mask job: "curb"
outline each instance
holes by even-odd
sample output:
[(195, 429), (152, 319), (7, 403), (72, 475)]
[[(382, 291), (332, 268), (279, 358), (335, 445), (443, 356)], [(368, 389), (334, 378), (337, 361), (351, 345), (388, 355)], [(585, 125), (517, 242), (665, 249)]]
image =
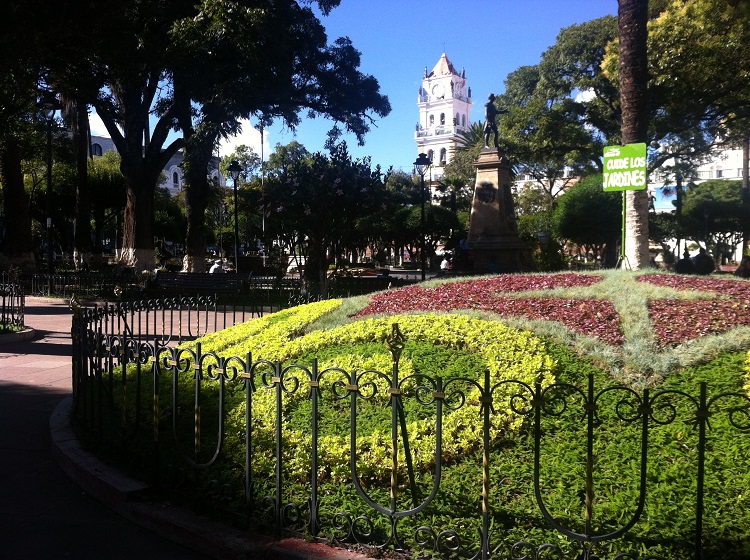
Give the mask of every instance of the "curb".
[(148, 485), (118, 471), (82, 447), (70, 424), (73, 398), (68, 395), (57, 405), (50, 418), (50, 431), (53, 457), (66, 475), (89, 494), (123, 517), (168, 539), (218, 560), (246, 560), (250, 559), (287, 560), (365, 560), (369, 557), (356, 552), (334, 548), (324, 544), (312, 543), (299, 539), (287, 538), (276, 541), (266, 536), (257, 535), (231, 527), (169, 503), (152, 500), (147, 497), (149, 489)]
[(37, 337), (37, 332), (33, 329), (29, 328), (21, 331), (10, 333), (0, 335), (0, 344), (13, 343), (20, 342), (24, 342), (32, 340)]

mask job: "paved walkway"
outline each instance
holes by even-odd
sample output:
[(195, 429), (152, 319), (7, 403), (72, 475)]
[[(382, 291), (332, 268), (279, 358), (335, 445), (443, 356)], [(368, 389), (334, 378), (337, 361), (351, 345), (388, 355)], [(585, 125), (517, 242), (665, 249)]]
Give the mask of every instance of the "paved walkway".
[(50, 416), (62, 399), (71, 393), (70, 313), (66, 305), (59, 301), (37, 298), (27, 298), (25, 323), (38, 332), (35, 340), (0, 344), (0, 559), (42, 560), (71, 558), (77, 560), (131, 560), (135, 558), (158, 558), (162, 560), (203, 560), (210, 557), (189, 550), (121, 517), (91, 497), (68, 478), (53, 459), (50, 436)]
[(68, 422), (71, 399), (70, 310), (61, 300), (28, 297), (26, 301), (25, 324), (36, 331), (35, 339), (0, 344), (0, 560), (27, 560), (71, 559), (80, 560), (205, 560), (211, 558), (234, 560), (253, 558), (285, 560), (337, 560), (366, 559), (361, 554), (295, 539), (272, 540), (268, 537), (230, 528), (163, 502), (132, 498), (128, 491), (142, 486), (105, 465), (80, 448)]

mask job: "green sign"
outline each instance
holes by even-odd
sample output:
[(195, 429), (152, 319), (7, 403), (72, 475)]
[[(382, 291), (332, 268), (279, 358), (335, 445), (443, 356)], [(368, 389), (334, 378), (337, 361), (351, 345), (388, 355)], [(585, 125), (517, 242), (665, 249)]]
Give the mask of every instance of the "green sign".
[(645, 142), (621, 146), (608, 146), (604, 148), (604, 191), (642, 190), (647, 188), (647, 155)]

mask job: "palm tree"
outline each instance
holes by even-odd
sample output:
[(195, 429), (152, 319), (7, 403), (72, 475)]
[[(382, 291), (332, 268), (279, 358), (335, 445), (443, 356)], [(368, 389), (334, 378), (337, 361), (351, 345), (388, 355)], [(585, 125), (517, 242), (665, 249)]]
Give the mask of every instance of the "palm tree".
[(484, 121), (479, 121), (472, 124), (470, 128), (464, 131), (458, 132), (457, 136), (456, 151), (465, 151), (477, 146), (484, 146)]
[[(618, 0), (618, 21), (620, 45), (619, 78), (622, 115), (621, 131), (623, 144), (646, 142), (648, 122), (647, 91), (647, 42), (648, 0)], [(648, 242), (649, 238), (648, 223), (649, 198), (646, 189), (626, 192), (626, 228), (625, 255), (630, 266), (634, 269), (641, 269), (649, 266)]]
[(474, 165), (484, 145), (484, 122), (472, 123), (471, 128), (457, 133), (455, 152), (450, 162), (445, 167), (441, 190), (443, 192), (453, 190), (457, 195), (459, 190), (467, 189), (472, 191), (474, 183), (476, 170)]

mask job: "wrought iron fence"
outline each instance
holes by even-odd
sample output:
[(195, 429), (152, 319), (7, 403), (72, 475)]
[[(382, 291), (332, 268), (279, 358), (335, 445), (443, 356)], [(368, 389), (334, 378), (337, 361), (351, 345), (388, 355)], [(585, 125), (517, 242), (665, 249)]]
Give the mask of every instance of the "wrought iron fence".
[(67, 298), (73, 296), (84, 298), (100, 298), (107, 299), (114, 298), (116, 291), (120, 293), (141, 293), (145, 286), (145, 279), (137, 277), (130, 269), (124, 269), (129, 272), (114, 273), (96, 272), (77, 272), (54, 274), (34, 274), (31, 278), (30, 294), (34, 296), (61, 297)]
[(19, 328), (24, 325), (25, 303), (25, 295), (23, 286), (10, 278), (10, 276), (3, 274), (0, 278), (0, 324), (4, 329), (13, 328)]
[[(155, 281), (156, 276), (146, 275), (139, 277), (131, 272), (112, 273), (90, 272), (57, 274), (36, 274), (31, 277), (30, 293), (35, 296), (48, 296), (68, 298), (128, 301), (140, 308), (150, 305), (159, 305), (158, 301), (205, 301), (207, 297), (215, 306), (233, 309), (242, 316), (254, 316), (283, 309), (319, 299), (319, 296), (307, 293), (300, 279), (269, 277), (250, 277), (241, 283), (241, 288), (234, 291), (211, 289), (211, 281), (225, 279), (205, 274), (204, 289), (182, 286), (166, 288)], [(144, 294), (150, 303), (144, 303)], [(188, 307), (196, 303), (185, 303)]]
[[(749, 544), (721, 525), (721, 504), (706, 508), (706, 500), (732, 468), (747, 473), (750, 457), (734, 450), (729, 465), (717, 463), (708, 428), (732, 430), (743, 437), (750, 428), (750, 398), (739, 392), (710, 393), (706, 383), (697, 384), (696, 391), (635, 389), (617, 385), (597, 387), (592, 374), (584, 387), (559, 382), (546, 386), (509, 380), (493, 384), (487, 371), (448, 380), (415, 373), (403, 376), (400, 364), (404, 340), (395, 324), (388, 345), (393, 365), (390, 371), (361, 370), (319, 366), (315, 358), (308, 364), (287, 364), (255, 357), (204, 353), (200, 343), (175, 345), (176, 340), (152, 328), (136, 337), (131, 328), (110, 328), (150, 321), (124, 321), (122, 308), (76, 309), (73, 325), (75, 411), (87, 433), (177, 496), (215, 512), (302, 535), (447, 558), (575, 559), (742, 558)], [(689, 528), (677, 537), (661, 540), (658, 514), (675, 524), (680, 516)], [(601, 450), (604, 446), (621, 455), (616, 466), (601, 466)], [(683, 466), (675, 473), (663, 446), (673, 446)], [(507, 504), (518, 500), (524, 513), (509, 517)], [(665, 476), (684, 483), (674, 496)], [(735, 543), (715, 545), (720, 531)]]
[(313, 293), (299, 278), (250, 276), (241, 283), (242, 287), (234, 292), (227, 290), (211, 290), (211, 280), (220, 280), (220, 278), (206, 276), (205, 286), (203, 290), (180, 287), (164, 287), (162, 282), (155, 281), (158, 276), (145, 275), (140, 278), (128, 269), (123, 269), (129, 272), (112, 273), (98, 272), (82, 272), (55, 274), (36, 274), (32, 276), (29, 288), (32, 296), (74, 297), (80, 298), (110, 300), (116, 297), (125, 301), (142, 299), (144, 294), (155, 299), (170, 297), (196, 297), (207, 295), (214, 297), (221, 304), (247, 307), (256, 313), (277, 311), (292, 306), (326, 297), (350, 297), (413, 284), (417, 281), (396, 277), (352, 277), (342, 276), (329, 279), (324, 294)]

